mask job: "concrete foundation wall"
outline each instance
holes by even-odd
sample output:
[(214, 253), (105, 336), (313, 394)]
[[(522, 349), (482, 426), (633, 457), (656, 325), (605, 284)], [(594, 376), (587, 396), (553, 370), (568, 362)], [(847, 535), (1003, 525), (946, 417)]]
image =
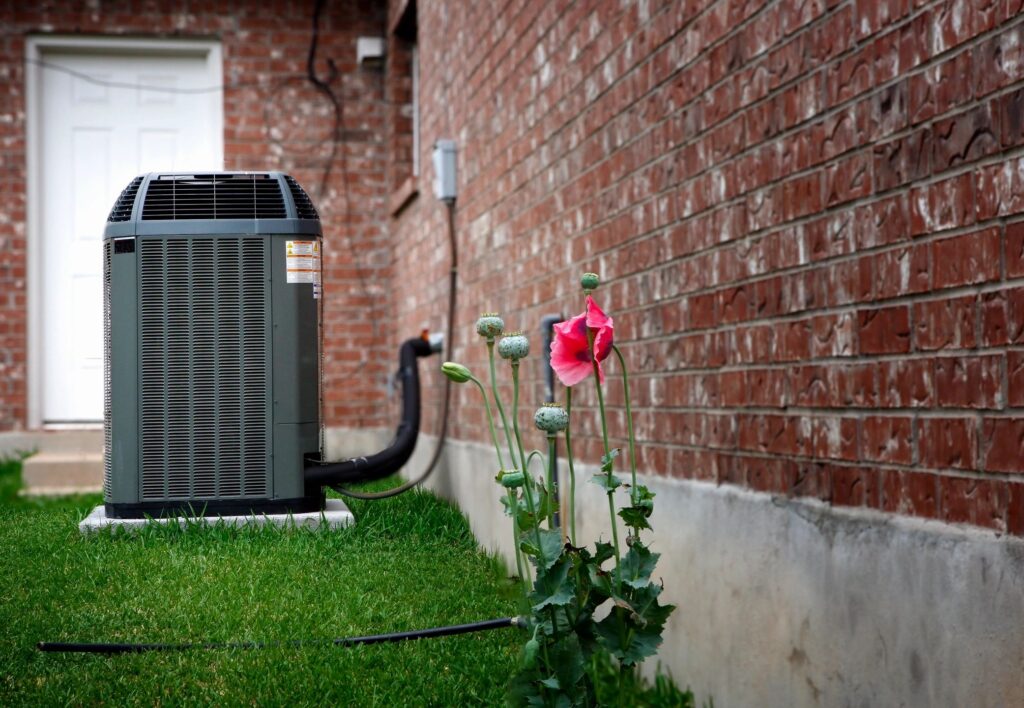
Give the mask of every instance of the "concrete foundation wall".
[[(1024, 541), (988, 532), (862, 510), (838, 509), (810, 500), (792, 500), (710, 483), (649, 478), (644, 481), (656, 494), (654, 549), (662, 554), (656, 574), (664, 579), (667, 600), (676, 604), (659, 660), (682, 685), (690, 685), (701, 701), (713, 696), (716, 706), (1024, 706)], [(502, 514), (492, 453), (487, 446), (452, 441), (429, 487), (456, 502), (467, 514), (481, 544), (510, 558), (512, 543), (509, 519)], [(577, 530), (580, 540), (608, 534), (607, 506), (601, 490), (587, 482), (591, 469), (577, 479)], [(409, 470), (419, 473), (434, 443), (427, 437), (421, 441)]]

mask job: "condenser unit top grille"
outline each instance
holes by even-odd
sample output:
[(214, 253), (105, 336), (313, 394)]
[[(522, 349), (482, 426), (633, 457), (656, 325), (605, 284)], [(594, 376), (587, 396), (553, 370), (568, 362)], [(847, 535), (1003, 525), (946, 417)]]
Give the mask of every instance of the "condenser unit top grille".
[(281, 172), (151, 173), (141, 175), (132, 180), (115, 202), (104, 231), (104, 239), (135, 238), (163, 238), (169, 236), (295, 234), (299, 236), (321, 236), (322, 232), (319, 217), (311, 199), (295, 179)]
[(293, 177), (284, 175), (294, 202), (297, 214), (297, 218), (319, 220), (319, 215), (317, 211), (308, 195)]
[(287, 217), (285, 203), (279, 181), (266, 174), (223, 174), (184, 176), (179, 175), (163, 176), (150, 181), (143, 202), (141, 220), (240, 219), (282, 219)]
[(121, 222), (130, 220), (138, 191), (143, 179), (142, 175), (133, 179), (129, 184), (121, 193), (117, 199), (108, 217), (108, 222)]

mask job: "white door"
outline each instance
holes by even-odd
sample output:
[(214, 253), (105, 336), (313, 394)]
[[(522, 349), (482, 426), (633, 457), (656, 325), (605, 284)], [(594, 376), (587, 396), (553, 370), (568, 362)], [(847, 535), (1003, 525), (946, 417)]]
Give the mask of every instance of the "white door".
[(102, 362), (102, 236), (108, 212), (120, 192), (136, 174), (151, 171), (211, 171), (223, 169), (222, 100), (221, 92), (191, 92), (187, 89), (216, 87), (220, 81), (219, 67), (212, 67), (206, 56), (162, 54), (157, 52), (119, 53), (63, 50), (42, 52), (39, 76), (40, 173), (39, 217), (41, 292), (42, 419), (44, 423), (89, 423), (103, 420)]

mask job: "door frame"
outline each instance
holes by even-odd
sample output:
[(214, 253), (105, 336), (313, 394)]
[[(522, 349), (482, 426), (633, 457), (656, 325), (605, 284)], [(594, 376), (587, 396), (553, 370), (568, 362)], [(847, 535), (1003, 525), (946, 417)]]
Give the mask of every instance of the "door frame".
[[(42, 303), (43, 281), (41, 213), (42, 169), (41, 79), (45, 68), (40, 65), (48, 52), (67, 50), (106, 55), (122, 53), (204, 58), (212, 86), (221, 86), (223, 82), (222, 49), (218, 39), (173, 39), (100, 36), (89, 37), (51, 34), (27, 36), (25, 44), (25, 75), (26, 203), (26, 293), (27, 319), (27, 427), (34, 430), (43, 427), (42, 395), (44, 375), (42, 357), (43, 308)], [(221, 151), (217, 161), (223, 163), (224, 106), (223, 91), (209, 92), (212, 110), (211, 129), (221, 138), (214, 143)], [(66, 424), (52, 427), (66, 428)]]

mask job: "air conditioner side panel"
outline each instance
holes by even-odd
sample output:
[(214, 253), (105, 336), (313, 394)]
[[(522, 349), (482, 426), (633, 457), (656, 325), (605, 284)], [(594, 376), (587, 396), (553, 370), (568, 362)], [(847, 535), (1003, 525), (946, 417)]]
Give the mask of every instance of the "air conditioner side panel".
[(110, 325), (109, 329), (110, 379), (110, 461), (111, 468), (108, 503), (134, 503), (139, 501), (138, 473), (139, 467), (138, 422), (138, 335), (137, 256), (134, 246), (134, 239), (126, 239), (124, 243), (132, 247), (114, 248), (115, 241), (109, 241), (104, 244), (113, 251), (110, 263)]
[[(305, 274), (294, 275), (289, 283), (287, 249), (289, 243), (315, 243), (319, 254), (320, 239), (312, 236), (281, 235), (270, 237), (271, 262), (273, 377), (274, 476), (273, 497), (280, 499), (302, 497), (305, 493), (303, 456), (318, 453), (320, 420), (319, 415), (319, 300), (315, 298), (313, 282), (293, 282), (310, 280)], [(313, 265), (318, 266), (318, 259), (312, 259)]]

